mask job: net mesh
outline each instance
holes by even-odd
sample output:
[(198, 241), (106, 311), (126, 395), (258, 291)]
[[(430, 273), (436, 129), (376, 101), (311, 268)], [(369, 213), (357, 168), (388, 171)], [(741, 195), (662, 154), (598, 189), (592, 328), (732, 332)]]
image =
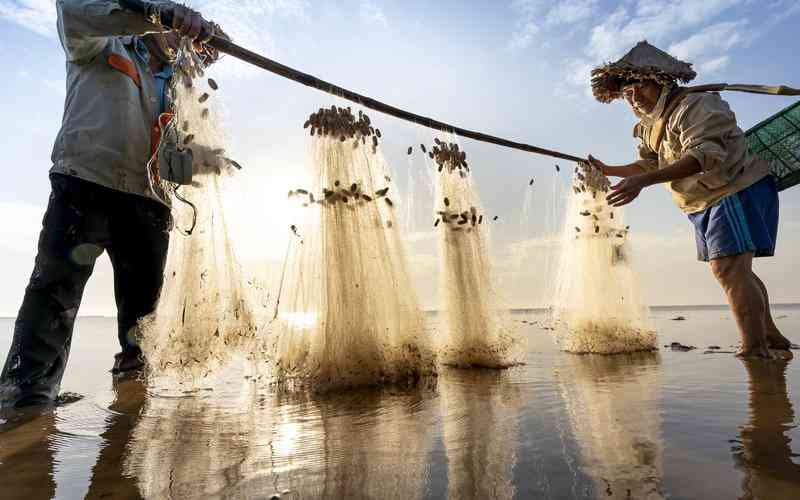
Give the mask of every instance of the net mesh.
[(610, 206), (606, 200), (610, 182), (599, 172), (586, 164), (575, 169), (573, 189), (568, 202), (555, 285), (553, 308), (557, 341), (564, 350), (579, 353), (596, 353), (607, 354), (654, 350), (656, 346), (656, 336), (650, 329), (648, 318), (649, 311), (643, 300), (643, 296), (632, 260), (632, 248), (629, 238), (629, 227), (625, 225), (623, 210)]
[(780, 191), (800, 183), (800, 102), (798, 102), (750, 129), (746, 133), (746, 141), (751, 152), (759, 156), (768, 162), (771, 172), (778, 180), (778, 187)]
[(511, 327), (511, 323), (499, 307), (490, 259), (488, 227), (492, 219), (484, 212), (466, 160), (466, 153), (460, 150), (457, 144), (436, 139), (436, 144), (430, 148), (430, 157), (437, 163), (436, 176), (435, 227), (439, 234), (440, 263), (441, 277), (440, 294), (444, 310), (444, 327), (438, 347), (440, 359), (445, 364), (463, 367), (476, 366), (495, 368), (511, 366), (519, 362), (523, 350), (521, 339)]
[(279, 382), (308, 384), (316, 390), (404, 381), (435, 373), (434, 354), (424, 330), (424, 318), (408, 273), (404, 244), (397, 220), (399, 201), (390, 168), (378, 147), (380, 132), (369, 125), (369, 118), (359, 112), (358, 122), (349, 110), (333, 107), (314, 114), (306, 125), (311, 128), (311, 187), (294, 190), (288, 194), (301, 206), (302, 217), (290, 228), (294, 235), (285, 266), (279, 313), (271, 329), (270, 352), (276, 368), (274, 374)]
[(193, 184), (180, 187), (172, 193), (172, 213), (176, 228), (171, 232), (163, 286), (155, 311), (140, 321), (138, 327), (139, 342), (147, 361), (150, 375), (156, 377), (169, 375), (184, 380), (199, 380), (226, 361), (235, 352), (247, 349), (256, 336), (260, 323), (255, 314), (259, 291), (244, 279), (230, 239), (224, 213), (225, 181), (237, 168), (225, 155), (225, 139), (220, 122), (220, 111), (209, 99), (213, 89), (197, 80), (176, 86), (174, 96), (177, 113), (174, 119), (179, 128), (182, 146), (193, 150)]

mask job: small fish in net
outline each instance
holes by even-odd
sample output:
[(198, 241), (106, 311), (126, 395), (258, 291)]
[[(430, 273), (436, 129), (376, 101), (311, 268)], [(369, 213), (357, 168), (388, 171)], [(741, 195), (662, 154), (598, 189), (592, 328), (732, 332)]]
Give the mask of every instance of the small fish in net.
[(631, 257), (633, 253), (628, 239), (629, 227), (624, 226), (622, 210), (612, 211), (605, 198), (610, 189), (610, 183), (600, 170), (583, 163), (578, 165), (573, 175), (573, 189), (568, 204), (556, 278), (553, 293), (553, 322), (556, 327), (556, 340), (563, 349), (570, 352), (606, 354), (654, 350), (656, 338), (648, 321), (649, 314)]
[[(389, 188), (378, 183), (392, 177), (390, 167), (379, 150), (374, 149), (379, 132), (362, 111), (355, 116), (350, 109), (334, 106), (321, 109), (309, 117), (308, 127), (320, 131), (311, 140), (311, 193), (322, 193), (327, 202), (311, 206), (301, 212), (303, 219), (297, 222), (298, 231), (304, 235), (304, 244), (291, 247), (286, 263), (286, 287), (280, 299), (281, 306), (268, 344), (275, 378), (279, 383), (306, 385), (320, 391), (338, 388), (414, 380), (436, 373), (435, 353), (424, 330), (424, 319), (408, 272), (403, 239), (398, 224), (393, 223), (397, 196), (388, 197)], [(384, 199), (382, 203), (370, 203), (377, 198)]]
[[(171, 191), (172, 214), (177, 228), (188, 227), (194, 219), (196, 228), (187, 236), (176, 230), (171, 231), (163, 286), (154, 312), (138, 322), (136, 334), (147, 361), (148, 375), (154, 380), (197, 382), (228, 361), (235, 352), (248, 349), (256, 337), (260, 315), (266, 313), (259, 299), (261, 291), (244, 277), (234, 250), (223, 208), (228, 180), (237, 170), (236, 163), (220, 154), (225, 144), (222, 128), (212, 113), (210, 119), (200, 121), (206, 109), (201, 103), (195, 86), (177, 85), (175, 89), (174, 99), (177, 123), (182, 123), (184, 131), (191, 125), (192, 133), (184, 137), (183, 144), (192, 144), (193, 162), (193, 184), (179, 187), (181, 192)], [(184, 61), (188, 56), (185, 47), (178, 53), (184, 67), (192, 67)], [(197, 77), (178, 70), (181, 78)]]
[(455, 142), (436, 139), (431, 151), (439, 167), (435, 175), (436, 197), (443, 200), (444, 208), (438, 207), (437, 213), (445, 223), (439, 230), (440, 263), (442, 284), (440, 288), (445, 320), (438, 347), (440, 359), (446, 364), (463, 367), (477, 366), (495, 368), (505, 368), (520, 363), (525, 345), (502, 310), (489, 257), (488, 231), (481, 225), (483, 218), (479, 196), (471, 176), (463, 175), (466, 164), (466, 155)]

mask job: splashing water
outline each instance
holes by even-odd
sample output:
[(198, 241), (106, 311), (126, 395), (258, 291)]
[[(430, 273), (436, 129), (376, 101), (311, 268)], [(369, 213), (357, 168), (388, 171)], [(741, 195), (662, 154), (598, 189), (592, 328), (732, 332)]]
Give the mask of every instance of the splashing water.
[(333, 107), (314, 114), (306, 125), (311, 127), (312, 187), (294, 190), (289, 195), (302, 203), (304, 219), (290, 228), (295, 237), (287, 257), (279, 310), (276, 315), (270, 348), (278, 381), (307, 383), (316, 390), (404, 381), (435, 373), (434, 354), (424, 333), (424, 319), (408, 274), (404, 245), (397, 221), (399, 206), (391, 179), (393, 175), (377, 145), (381, 133), (370, 126), (368, 117), (360, 113), (357, 122), (348, 109)]
[(598, 353), (607, 354), (654, 350), (656, 338), (648, 323), (648, 309), (644, 302), (637, 275), (632, 262), (632, 250), (629, 238), (629, 228), (625, 226), (622, 209), (611, 207), (605, 199), (609, 187), (608, 180), (593, 168), (583, 165), (575, 170), (574, 186), (568, 202), (562, 240), (562, 245), (555, 284), (553, 310), (557, 341), (564, 350), (577, 353)]
[(171, 375), (184, 380), (197, 380), (227, 360), (232, 352), (243, 349), (256, 335), (258, 321), (256, 317), (257, 291), (246, 283), (233, 250), (224, 215), (224, 181), (239, 166), (224, 156), (224, 139), (219, 122), (219, 113), (206, 102), (211, 89), (201, 87), (199, 81), (191, 86), (177, 85), (175, 91), (175, 120), (182, 143), (193, 151), (193, 184), (179, 187), (172, 195), (172, 213), (176, 229), (171, 232), (163, 287), (155, 311), (140, 321), (137, 334), (152, 377)]
[(489, 254), (488, 225), (495, 219), (483, 213), (477, 191), (473, 184), (464, 152), (459, 150), (457, 144), (436, 140), (437, 145), (432, 147), (431, 156), (438, 165), (436, 177), (435, 227), (439, 234), (441, 279), (440, 292), (445, 311), (445, 326), (439, 347), (440, 359), (445, 364), (463, 367), (476, 366), (496, 368), (508, 367), (519, 363), (523, 351), (521, 341), (509, 327), (510, 323), (500, 312), (495, 291)]

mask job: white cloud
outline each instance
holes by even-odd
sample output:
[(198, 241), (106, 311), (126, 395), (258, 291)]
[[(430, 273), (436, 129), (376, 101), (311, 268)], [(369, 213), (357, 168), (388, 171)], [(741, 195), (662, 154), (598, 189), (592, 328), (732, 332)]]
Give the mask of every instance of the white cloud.
[(361, 20), (370, 25), (376, 25), (380, 27), (388, 27), (388, 20), (383, 10), (371, 0), (361, 0), (359, 9)]
[(690, 0), (637, 0), (632, 12), (621, 6), (607, 19), (592, 30), (592, 35), (586, 51), (596, 61), (606, 61), (618, 58), (637, 42), (646, 39), (654, 43), (664, 43), (683, 31), (699, 26), (711, 21), (717, 16), (739, 4), (744, 4), (748, 0), (708, 0), (701, 2)]
[(672, 1), (662, 0), (639, 0), (635, 5), (632, 13), (624, 7), (620, 7), (604, 22), (594, 27), (590, 41), (586, 51), (594, 60), (605, 61), (618, 58), (637, 42), (646, 39), (656, 43), (663, 43), (682, 31), (708, 22), (725, 10), (743, 2), (746, 0), (709, 0), (702, 2), (687, 0)]
[[(744, 16), (758, 6), (751, 0), (631, 0), (622, 2), (608, 12), (599, 12), (600, 6), (588, 0), (582, 1), (555, 2), (547, 0), (516, 0), (512, 6), (530, 18), (538, 16), (548, 19), (564, 19), (564, 26), (577, 24), (592, 19), (600, 19), (597, 23), (585, 30), (588, 34), (583, 51), (585, 58), (564, 58), (559, 62), (564, 82), (553, 87), (560, 96), (575, 97), (575, 93), (568, 90), (569, 86), (588, 88), (589, 72), (592, 67), (618, 59), (639, 41), (646, 40), (666, 50), (676, 57), (694, 63), (700, 73), (708, 75), (723, 71), (732, 60), (732, 51), (751, 42), (768, 31), (768, 27), (800, 12), (800, 3), (795, 0), (776, 0), (758, 7), (765, 20), (755, 25)], [(546, 37), (558, 36), (555, 30), (549, 30)], [(737, 20), (719, 20), (723, 16)], [(550, 21), (543, 26), (552, 28)]]
[(721, 71), (727, 67), (730, 61), (730, 57), (726, 55), (722, 56), (705, 61), (702, 62), (697, 65), (697, 70), (700, 74), (707, 75), (712, 75)]
[(511, 40), (509, 43), (509, 48), (513, 50), (521, 50), (529, 47), (540, 30), (539, 26), (532, 21), (528, 21), (518, 30), (513, 33)]
[(542, 26), (553, 28), (568, 25), (575, 25), (590, 19), (596, 10), (598, 0), (566, 0), (556, 1), (534, 0), (515, 0), (512, 4), (512, 8), (521, 16), (517, 29), (512, 32), (508, 47), (512, 50), (522, 50), (530, 46), (542, 30)]
[(555, 3), (546, 14), (546, 20), (548, 24), (555, 26), (578, 23), (586, 20), (592, 17), (596, 9), (598, 2), (597, 0), (563, 0)]
[(746, 33), (747, 20), (718, 23), (707, 27), (686, 39), (670, 45), (668, 52), (679, 59), (688, 60), (719, 51), (727, 51), (747, 40), (742, 33)]
[(56, 37), (56, 12), (54, 0), (2, 0), (0, 3), (0, 17), (12, 22), (43, 36), (50, 37)]
[(765, 26), (770, 27), (774, 26), (795, 15), (800, 14), (800, 3), (796, 0), (776, 0), (770, 3), (769, 7), (772, 13), (765, 24)]
[(281, 16), (299, 18), (306, 17), (311, 7), (310, 3), (306, 0), (195, 0), (191, 0), (187, 3), (209, 17), (213, 18), (213, 12), (232, 12), (239, 13), (242, 18), (255, 17), (272, 17)]
[[(238, 45), (268, 57), (275, 57), (279, 50), (279, 45), (273, 35), (275, 25), (280, 22), (290, 22), (296, 25), (307, 21), (311, 6), (307, 0), (189, 0), (188, 4), (200, 12), (207, 18), (219, 23)], [(213, 72), (218, 75), (227, 76), (248, 76), (258, 74), (259, 70), (228, 57), (223, 57), (214, 67)]]
[(592, 69), (594, 65), (589, 61), (585, 59), (572, 59), (565, 62), (566, 72), (566, 80), (570, 83), (577, 86), (585, 86), (590, 79)]
[[(312, 7), (308, 0), (187, 0), (187, 4), (200, 12), (207, 18), (218, 22), (231, 36), (237, 43), (253, 51), (264, 54), (276, 54), (278, 45), (271, 34), (270, 23), (279, 20), (289, 20), (294, 23), (305, 20)], [(56, 37), (56, 10), (54, 0), (0, 0), (0, 17), (38, 34), (49, 37)], [(223, 59), (214, 69), (219, 72), (241, 74), (255, 71), (245, 65)]]

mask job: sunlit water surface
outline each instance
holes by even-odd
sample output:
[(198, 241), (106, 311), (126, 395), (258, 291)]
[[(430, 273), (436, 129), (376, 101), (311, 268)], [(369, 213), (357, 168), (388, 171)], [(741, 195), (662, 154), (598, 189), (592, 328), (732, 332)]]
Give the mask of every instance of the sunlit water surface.
[[(707, 346), (716, 345), (730, 351), (738, 338), (729, 312), (721, 308), (654, 310), (661, 345), (676, 341), (700, 347), (696, 351), (608, 357), (571, 355), (557, 351), (549, 332), (540, 328), (541, 313), (519, 311), (512, 316), (530, 340), (527, 365), (505, 371), (445, 370), (436, 382), (422, 387), (363, 390), (316, 396), (306, 394), (280, 395), (249, 380), (240, 368), (231, 368), (207, 390), (166, 394), (148, 389), (136, 380), (113, 380), (108, 372), (116, 344), (115, 321), (107, 318), (79, 318), (72, 354), (62, 389), (74, 399), (43, 415), (4, 414), (0, 420), (0, 498), (267, 498), (276, 494), (284, 498), (571, 498), (800, 499), (800, 444), (794, 408), (798, 405), (799, 362), (743, 362), (728, 354), (703, 354)], [(800, 308), (783, 306), (774, 311), (785, 334), (799, 341)], [(0, 319), (0, 354), (4, 357), (10, 343), (13, 320)]]

